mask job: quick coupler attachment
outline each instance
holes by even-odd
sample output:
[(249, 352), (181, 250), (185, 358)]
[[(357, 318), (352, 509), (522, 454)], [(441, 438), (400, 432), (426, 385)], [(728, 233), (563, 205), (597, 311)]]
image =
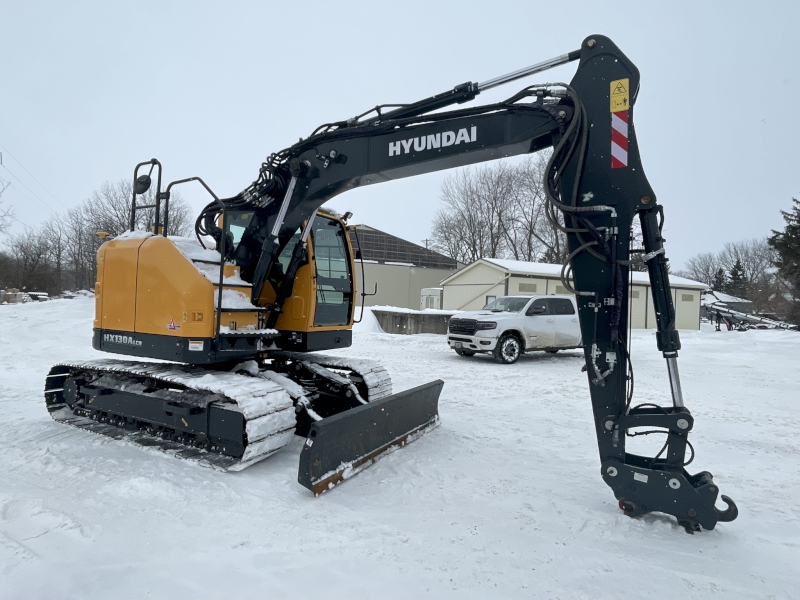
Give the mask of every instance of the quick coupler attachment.
[(321, 494), (370, 465), (384, 452), (404, 445), (439, 424), (438, 401), (444, 382), (439, 379), (431, 382), (357, 407), (317, 421), (313, 423), (301, 453), (298, 480), (300, 484), (317, 494)]
[[(675, 516), (680, 524), (690, 533), (703, 529), (712, 530), (718, 522), (731, 522), (738, 516), (738, 507), (728, 496), (722, 495), (721, 498), (728, 508), (719, 511), (715, 506), (719, 490), (710, 473), (705, 471), (690, 476), (685, 469), (673, 470), (662, 468), (649, 468), (632, 464), (627, 464), (615, 459), (609, 459), (602, 463), (601, 470), (603, 479), (613, 490), (621, 508), (626, 515), (634, 517), (651, 512), (661, 512)], [(642, 457), (627, 455), (626, 459), (637, 459), (641, 461)]]

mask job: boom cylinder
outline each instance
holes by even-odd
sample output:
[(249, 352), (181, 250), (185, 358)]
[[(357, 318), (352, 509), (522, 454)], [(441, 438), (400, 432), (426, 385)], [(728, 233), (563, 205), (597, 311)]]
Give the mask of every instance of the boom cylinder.
[(581, 54), (580, 49), (572, 52), (555, 57), (501, 76), (499, 76), (478, 84), (477, 87), (478, 91), (484, 91), (503, 84), (568, 63), (579, 58)]

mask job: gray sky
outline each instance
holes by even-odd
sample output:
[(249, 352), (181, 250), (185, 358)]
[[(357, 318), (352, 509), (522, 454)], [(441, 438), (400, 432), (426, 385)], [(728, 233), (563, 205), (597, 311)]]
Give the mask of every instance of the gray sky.
[[(0, 142), (3, 161), (0, 178), (13, 183), (2, 199), (13, 206), (18, 220), (31, 226), (80, 202), (105, 181), (131, 176), (135, 163), (155, 156), (163, 162), (167, 180), (199, 174), (221, 196), (234, 195), (252, 181), (263, 158), (309, 134), (318, 124), (353, 116), (379, 103), (416, 101), (466, 81), (481, 81), (578, 48), (585, 36), (598, 32), (611, 37), (641, 70), (642, 81), (636, 109), (637, 134), (646, 173), (666, 212), (667, 254), (676, 267), (698, 252), (718, 251), (724, 242), (763, 236), (784, 224), (778, 211), (800, 195), (800, 2), (703, 2), (627, 3), (510, 1), (504, 2), (223, 2), (16, 2), (0, 0)], [(355, 212), (354, 220), (419, 243), (428, 236), (446, 171), (352, 191), (333, 199), (329, 207)], [(536, 81), (570, 80), (575, 63), (480, 95), (480, 103), (499, 100)], [(207, 197), (186, 186), (182, 193), (198, 212)]]

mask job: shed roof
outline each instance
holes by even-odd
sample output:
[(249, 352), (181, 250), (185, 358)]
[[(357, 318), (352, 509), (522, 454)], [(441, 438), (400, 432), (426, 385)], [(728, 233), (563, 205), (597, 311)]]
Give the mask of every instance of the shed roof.
[(366, 225), (359, 224), (347, 226), (351, 242), (354, 248), (361, 250), (362, 258), (366, 261), (373, 261), (393, 265), (412, 266), (432, 268), (458, 269), (457, 261), (440, 253)]
[[(481, 263), (498, 269), (512, 275), (538, 276), (547, 278), (560, 276), (562, 265), (558, 264), (539, 263), (506, 259), (482, 258), (442, 281), (442, 285), (449, 282), (474, 266)], [(670, 274), (670, 284), (675, 287), (697, 289), (708, 289), (706, 284)], [(634, 284), (649, 285), (649, 273), (633, 271), (631, 275)]]

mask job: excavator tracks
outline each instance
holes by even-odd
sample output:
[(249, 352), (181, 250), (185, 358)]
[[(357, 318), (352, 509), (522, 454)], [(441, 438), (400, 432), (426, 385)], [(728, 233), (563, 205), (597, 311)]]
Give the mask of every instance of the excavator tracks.
[(52, 367), (45, 384), (45, 400), (51, 416), (57, 421), (116, 439), (122, 439), (226, 472), (240, 470), (273, 454), (289, 443), (295, 433), (305, 435), (314, 422), (391, 394), (391, 380), (384, 368), (370, 361), (318, 355), (278, 353), (264, 361), (246, 361), (228, 372), (178, 364), (109, 360), (58, 364)]

